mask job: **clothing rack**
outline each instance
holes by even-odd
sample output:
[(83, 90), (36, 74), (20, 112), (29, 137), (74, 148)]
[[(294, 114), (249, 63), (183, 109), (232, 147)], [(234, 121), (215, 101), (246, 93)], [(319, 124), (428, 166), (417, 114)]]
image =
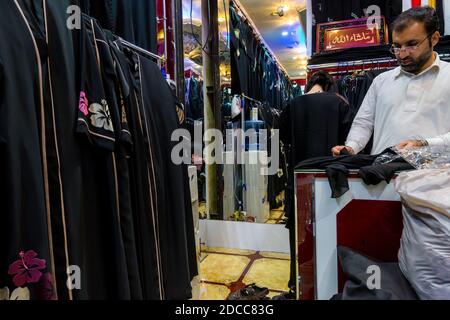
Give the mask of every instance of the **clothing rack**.
[[(379, 59), (369, 59), (349, 61), (345, 61), (333, 63), (329, 63), (313, 65), (308, 65), (308, 71), (311, 72), (319, 70), (330, 69), (336, 69), (338, 70), (328, 72), (332, 75), (334, 75), (351, 72), (355, 70), (340, 70), (341, 68), (362, 67), (363, 71), (367, 66), (370, 71), (376, 64), (376, 69), (383, 69), (395, 67), (397, 66), (397, 60), (394, 58), (383, 58)], [(450, 54), (439, 54), (440, 60), (450, 61)]]
[(276, 63), (279, 69), (279, 70), (283, 72), (287, 79), (289, 79), (288, 73), (287, 72), (274, 53), (272, 52), (259, 31), (256, 26), (256, 25), (252, 20), (242, 5), (239, 0), (233, 0), (234, 4), (234, 7), (239, 10), (247, 21), (248, 21), (251, 28), (258, 41), (260, 42), (266, 54), (268, 54), (271, 59)]
[(262, 102), (260, 101), (249, 97), (244, 94), (241, 94), (240, 96), (245, 99), (255, 103), (262, 104)]
[[(131, 49), (140, 53), (141, 54), (156, 60), (157, 61), (160, 68), (161, 68), (162, 64), (165, 60), (164, 58), (151, 52), (140, 47), (132, 43), (127, 41), (122, 38), (115, 35), (116, 38), (117, 36), (117, 41), (118, 41), (123, 45)], [(96, 20), (95, 19), (88, 15), (84, 13), (83, 12), (83, 16), (85, 16), (92, 20), (92, 19)]]
[(397, 61), (396, 59), (390, 58), (384, 58), (380, 59), (368, 59), (364, 60), (346, 61), (334, 63), (330, 63), (313, 65), (308, 65), (308, 69), (311, 71), (322, 69), (335, 68), (345, 67), (362, 66), (369, 65), (378, 64), (396, 63)]
[(185, 78), (198, 77), (202, 82), (203, 80), (202, 74), (194, 69), (195, 68), (190, 67), (190, 68), (185, 70)]
[(308, 78), (315, 72), (321, 70), (326, 72), (333, 76), (337, 76), (359, 71), (380, 70), (391, 69), (397, 66), (397, 60), (389, 57), (385, 57), (387, 58), (369, 59), (337, 62), (335, 63), (330, 63), (313, 65), (309, 65), (307, 69)]
[(140, 47), (127, 41), (122, 38), (119, 37), (119, 40), (121, 44), (131, 49), (140, 53), (141, 54), (154, 59), (157, 61), (159, 67), (161, 68), (163, 63), (165, 60), (164, 58), (151, 52)]

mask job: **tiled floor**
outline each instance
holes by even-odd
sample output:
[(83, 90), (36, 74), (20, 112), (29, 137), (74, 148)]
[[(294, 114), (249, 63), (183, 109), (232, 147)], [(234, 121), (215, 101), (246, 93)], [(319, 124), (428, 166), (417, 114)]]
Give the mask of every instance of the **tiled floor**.
[(288, 254), (265, 252), (259, 252), (248, 250), (227, 249), (223, 248), (203, 248), (202, 253), (202, 259), (200, 277), (200, 281), (196, 286), (194, 291), (198, 292), (197, 298), (201, 300), (226, 300), (229, 295), (233, 292), (243, 288), (247, 285), (254, 284), (260, 287), (267, 287), (270, 291), (269, 298), (289, 290), (287, 286), (289, 278), (290, 262), (290, 258)]

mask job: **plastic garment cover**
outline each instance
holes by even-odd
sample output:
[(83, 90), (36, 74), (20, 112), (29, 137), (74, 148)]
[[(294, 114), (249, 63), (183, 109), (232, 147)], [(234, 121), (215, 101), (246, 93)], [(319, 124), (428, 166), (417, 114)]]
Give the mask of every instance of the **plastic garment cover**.
[(450, 170), (450, 148), (443, 146), (427, 146), (427, 147), (407, 149), (397, 150), (399, 149), (394, 148), (394, 151), (398, 153), (401, 156), (409, 163), (417, 169), (446, 169)]
[(402, 156), (397, 153), (397, 149), (396, 148), (387, 149), (389, 150), (393, 149), (391, 150), (395, 152), (385, 152), (378, 156), (375, 160), (373, 164), (374, 165), (383, 165), (396, 162), (401, 162), (401, 160), (404, 160)]
[(399, 262), (401, 270), (410, 282), (421, 299), (450, 299), (450, 170), (420, 170), (401, 174), (396, 181), (396, 188), (403, 200), (403, 207), (404, 227), (399, 254)]

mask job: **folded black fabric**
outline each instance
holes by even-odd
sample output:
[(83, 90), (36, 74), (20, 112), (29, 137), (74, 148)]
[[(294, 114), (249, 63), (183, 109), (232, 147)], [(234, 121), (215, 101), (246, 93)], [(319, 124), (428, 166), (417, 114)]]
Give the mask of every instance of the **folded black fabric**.
[(339, 164), (344, 166), (348, 169), (359, 169), (366, 166), (370, 166), (376, 160), (377, 156), (367, 155), (346, 155), (334, 157), (330, 156), (322, 157), (317, 157), (306, 160), (299, 163), (296, 167), (296, 169), (325, 169), (329, 166), (335, 164)]
[[(338, 256), (342, 269), (348, 280), (345, 285), (343, 291), (333, 299), (348, 300), (420, 300), (412, 287), (401, 271), (397, 262), (381, 262), (365, 256), (346, 247), (338, 246)], [(376, 287), (376, 270), (380, 270), (379, 277), (379, 288), (372, 288), (372, 284)]]
[(410, 170), (414, 170), (415, 168), (406, 162), (401, 163), (397, 162), (390, 163), (381, 165), (375, 165), (361, 168), (359, 171), (359, 175), (363, 180), (365, 184), (370, 185), (377, 185), (383, 181), (390, 183), (390, 182), (397, 172), (405, 171)]
[(358, 169), (365, 166), (370, 166), (376, 160), (377, 156), (363, 155), (342, 155), (344, 156), (330, 157), (331, 156), (313, 158), (303, 161), (297, 165), (296, 169), (325, 169), (326, 171), (332, 192), (332, 198), (338, 198), (345, 194), (349, 189), (348, 178), (349, 169)]
[(334, 164), (327, 167), (326, 171), (327, 175), (332, 191), (332, 198), (339, 198), (345, 194), (349, 189), (349, 184), (347, 178), (349, 171), (345, 166), (338, 164)]
[(339, 198), (349, 190), (347, 178), (349, 171), (359, 169), (359, 175), (367, 185), (377, 185), (383, 181), (390, 182), (397, 172), (408, 170), (413, 170), (414, 168), (402, 158), (397, 155), (390, 147), (378, 155), (366, 155), (362, 154), (354, 155), (345, 155), (334, 157), (318, 157), (309, 159), (301, 162), (297, 165), (296, 169), (321, 169), (326, 171), (332, 191), (332, 198)]

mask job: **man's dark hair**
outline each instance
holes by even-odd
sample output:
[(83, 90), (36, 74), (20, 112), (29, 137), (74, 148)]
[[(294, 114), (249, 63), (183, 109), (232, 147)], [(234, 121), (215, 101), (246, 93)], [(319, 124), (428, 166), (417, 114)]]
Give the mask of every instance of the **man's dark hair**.
[(322, 88), (324, 92), (336, 92), (335, 83), (332, 77), (326, 72), (322, 71), (317, 71), (319, 72), (314, 73), (309, 80), (305, 88), (305, 93), (307, 93), (316, 85), (320, 85)]
[(440, 30), (440, 24), (438, 15), (435, 9), (429, 6), (424, 6), (422, 7), (418, 7), (412, 8), (406, 11), (399, 15), (392, 25), (392, 30), (395, 32), (402, 32), (414, 22), (419, 22), (424, 24), (427, 34), (431, 35)]

